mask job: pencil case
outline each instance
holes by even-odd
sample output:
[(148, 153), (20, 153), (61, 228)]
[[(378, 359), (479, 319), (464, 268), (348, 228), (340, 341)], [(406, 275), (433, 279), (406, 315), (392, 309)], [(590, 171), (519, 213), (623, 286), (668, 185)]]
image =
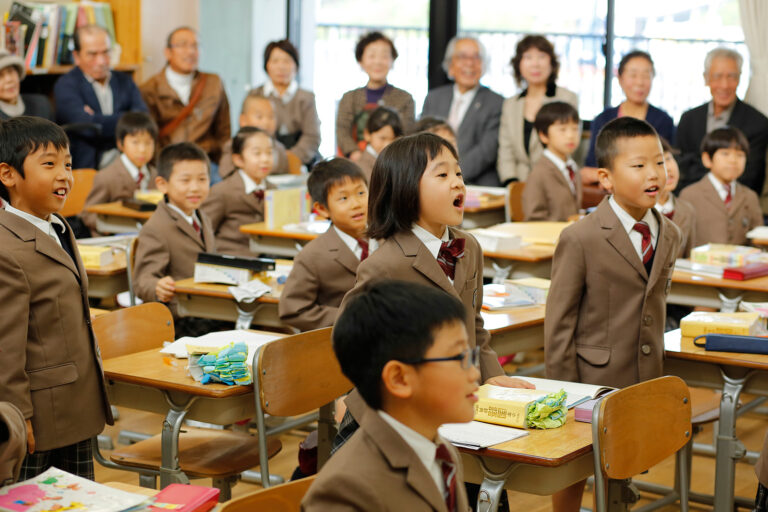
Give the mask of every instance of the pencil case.
[(732, 335), (710, 333), (710, 334), (701, 335), (694, 338), (694, 344), (698, 347), (703, 347), (707, 351), (714, 351), (744, 353), (757, 354), (768, 354), (768, 338), (763, 337)]

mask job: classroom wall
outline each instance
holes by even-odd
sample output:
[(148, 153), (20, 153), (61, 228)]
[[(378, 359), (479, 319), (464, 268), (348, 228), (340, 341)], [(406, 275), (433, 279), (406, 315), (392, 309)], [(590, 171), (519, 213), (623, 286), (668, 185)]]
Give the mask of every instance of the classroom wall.
[(164, 50), (167, 36), (172, 30), (180, 26), (189, 26), (199, 31), (200, 6), (199, 2), (187, 0), (172, 0), (152, 1), (144, 0), (142, 4), (141, 17), (141, 34), (143, 57), (142, 82), (161, 70), (165, 64)]

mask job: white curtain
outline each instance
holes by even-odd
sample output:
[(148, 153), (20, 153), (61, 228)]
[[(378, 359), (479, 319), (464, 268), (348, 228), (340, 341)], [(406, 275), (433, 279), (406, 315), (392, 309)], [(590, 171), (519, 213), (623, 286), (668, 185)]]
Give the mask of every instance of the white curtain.
[(751, 76), (746, 95), (744, 100), (768, 117), (768, 3), (764, 0), (739, 0), (741, 21), (746, 43), (750, 53)]

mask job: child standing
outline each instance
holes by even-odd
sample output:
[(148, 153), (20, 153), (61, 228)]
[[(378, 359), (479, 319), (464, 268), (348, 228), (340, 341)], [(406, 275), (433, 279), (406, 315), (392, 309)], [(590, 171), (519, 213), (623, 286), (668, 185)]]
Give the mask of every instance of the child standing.
[(678, 258), (688, 258), (693, 247), (694, 239), (696, 215), (693, 206), (686, 201), (676, 197), (673, 192), (679, 181), (679, 168), (673, 154), (673, 150), (665, 139), (660, 137), (664, 154), (664, 160), (667, 173), (666, 185), (660, 193), (656, 203), (655, 208), (676, 224), (680, 228), (683, 239), (678, 254)]
[(526, 181), (522, 196), (522, 203), (525, 221), (566, 221), (570, 217), (580, 213), (582, 198), (582, 184), (577, 165), (571, 157), (578, 146), (581, 134), (580, 122), (577, 110), (567, 102), (554, 102), (543, 105), (535, 117), (534, 127), (545, 149), (542, 156), (535, 164)]
[(4, 308), (0, 319), (0, 350), (5, 360), (5, 367), (0, 374), (0, 386), (3, 401), (9, 401), (21, 411), (26, 423), (27, 455), (24, 460), (19, 478), (23, 480), (34, 477), (52, 466), (90, 479), (94, 479), (91, 438), (102, 431), (106, 422), (112, 425), (112, 417), (106, 394), (98, 347), (91, 328), (87, 291), (87, 279), (71, 228), (56, 212), (62, 209), (73, 183), (68, 139), (63, 130), (52, 122), (36, 117), (17, 117), (0, 123), (0, 193), (6, 204), (0, 212), (0, 301)]
[(387, 107), (377, 107), (369, 116), (363, 135), (367, 145), (360, 158), (357, 162), (364, 174), (366, 181), (370, 181), (373, 166), (378, 155), (385, 147), (397, 138), (403, 135), (403, 131), (400, 119), (397, 112)]
[(683, 189), (679, 197), (689, 202), (696, 212), (694, 247), (709, 243), (720, 243), (742, 245), (747, 243), (746, 233), (757, 226), (763, 226), (763, 217), (757, 193), (736, 181), (744, 173), (749, 144), (742, 132), (736, 128), (725, 127), (713, 130), (704, 136), (701, 147), (701, 158), (703, 164), (710, 172), (697, 182)]

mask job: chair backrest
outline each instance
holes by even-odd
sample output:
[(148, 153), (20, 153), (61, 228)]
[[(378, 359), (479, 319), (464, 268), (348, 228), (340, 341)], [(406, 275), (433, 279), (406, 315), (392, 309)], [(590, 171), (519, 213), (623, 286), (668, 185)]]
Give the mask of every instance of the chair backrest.
[(679, 377), (665, 376), (628, 387), (605, 396), (593, 412), (593, 445), (597, 462), (599, 456), (599, 468), (606, 478), (617, 480), (626, 479), (645, 471), (677, 452), (691, 439), (691, 405), (688, 387)]
[(294, 512), (299, 510), (300, 503), (310, 486), (315, 480), (317, 475), (308, 477), (254, 492), (231, 500), (221, 505), (219, 512), (251, 512), (260, 510), (274, 512)]
[(332, 328), (330, 327), (282, 338), (262, 346), (257, 354), (256, 369), (257, 387), (260, 391), (261, 404), (265, 413), (283, 417), (300, 415), (325, 405), (352, 389), (353, 385), (342, 373), (332, 347), (331, 334)]
[(291, 152), (287, 150), (286, 154), (288, 165), (289, 173), (291, 174), (300, 175), (301, 173), (302, 162), (300, 158)]
[(73, 171), (74, 183), (71, 191), (59, 213), (64, 217), (69, 217), (79, 215), (82, 211), (87, 197), (92, 189), (95, 176), (97, 172), (95, 169), (78, 169)]
[(522, 196), (525, 186), (525, 182), (521, 182), (512, 182), (507, 186), (508, 208), (507, 216), (509, 221), (519, 222), (524, 220), (524, 216), (522, 204)]
[(102, 358), (107, 359), (155, 348), (161, 348), (164, 341), (174, 341), (174, 326), (172, 314), (164, 304), (156, 302), (152, 302), (115, 311), (95, 318), (92, 323), (95, 336), (99, 345)]

